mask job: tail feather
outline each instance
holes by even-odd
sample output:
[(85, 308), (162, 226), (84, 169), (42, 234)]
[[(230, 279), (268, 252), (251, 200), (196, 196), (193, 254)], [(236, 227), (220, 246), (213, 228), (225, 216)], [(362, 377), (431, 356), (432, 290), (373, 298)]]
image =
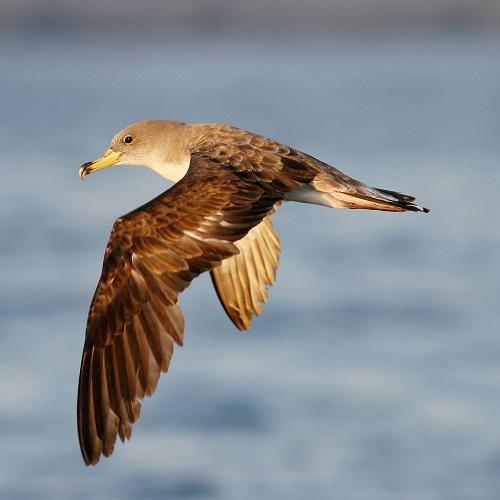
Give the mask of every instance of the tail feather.
[(288, 194), (286, 199), (297, 202), (310, 203), (336, 208), (362, 209), (398, 212), (411, 211), (428, 213), (429, 209), (415, 203), (415, 197), (394, 191), (371, 187), (344, 176), (340, 180), (329, 172), (325, 172), (317, 175), (315, 179), (309, 184)]
[[(385, 201), (391, 206), (396, 206), (406, 211), (411, 211), (429, 213), (430, 209), (414, 203), (416, 197), (393, 191), (384, 189), (376, 188), (372, 188), (370, 189), (383, 195), (382, 201), (378, 196), (373, 198), (372, 201), (376, 202)], [(368, 200), (372, 197), (367, 197)], [(390, 199), (385, 200), (386, 197)]]
[(352, 180), (347, 190), (344, 186), (336, 184), (326, 177), (318, 177), (313, 184), (316, 189), (324, 193), (325, 196), (330, 199), (333, 207), (341, 205), (346, 208), (355, 209), (363, 209), (398, 212), (411, 211), (428, 213), (429, 209), (414, 203), (416, 197), (390, 190), (371, 187), (364, 184), (358, 181)]
[(390, 199), (387, 195), (381, 196), (374, 196), (370, 194), (356, 193), (346, 193), (338, 192), (333, 195), (329, 193), (335, 200), (336, 203), (341, 202), (344, 208), (357, 209), (362, 209), (386, 211), (399, 212), (407, 211), (422, 212), (428, 213), (431, 210), (406, 200), (406, 195), (396, 196), (400, 193), (391, 194)]
[(416, 197), (404, 194), (394, 191), (378, 188), (373, 188), (383, 193), (397, 198), (404, 201), (411, 202), (415, 201)]

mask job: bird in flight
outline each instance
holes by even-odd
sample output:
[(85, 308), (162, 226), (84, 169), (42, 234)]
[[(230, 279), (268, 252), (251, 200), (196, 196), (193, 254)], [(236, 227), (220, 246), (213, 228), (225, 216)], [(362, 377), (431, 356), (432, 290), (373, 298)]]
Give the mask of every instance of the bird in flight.
[(85, 465), (95, 465), (102, 455), (109, 456), (113, 451), (117, 435), (123, 440), (130, 438), (133, 424), (139, 418), (142, 398), (153, 395), (161, 373), (168, 370), (174, 345), (183, 345), (184, 317), (177, 303), (179, 295), (201, 273), (210, 271), (217, 294), (227, 314), (238, 329), (247, 330), (267, 299), (267, 287), (274, 283), (280, 252), (280, 241), (270, 218), (282, 202), (291, 201), (316, 204), (334, 208), (364, 209), (397, 212), (429, 212), (426, 208), (414, 203), (414, 197), (388, 190), (369, 187), (312, 156), (260, 135), (222, 124), (191, 124), (162, 120), (144, 120), (131, 125), (114, 136), (109, 148), (100, 159), (83, 164), (79, 172), (81, 178), (99, 170), (121, 164), (146, 166), (175, 183), (170, 189), (115, 222), (105, 251), (102, 272), (89, 309), (80, 373), (77, 412), (79, 440)]

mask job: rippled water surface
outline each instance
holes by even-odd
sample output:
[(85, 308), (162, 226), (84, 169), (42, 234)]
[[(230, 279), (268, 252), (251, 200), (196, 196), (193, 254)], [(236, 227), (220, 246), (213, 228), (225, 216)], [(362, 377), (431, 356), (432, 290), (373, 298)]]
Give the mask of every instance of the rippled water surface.
[[(0, 497), (11, 499), (97, 498), (115, 499), (352, 499), (369, 500), (498, 499), (500, 492), (500, 397), (499, 259), (500, 127), (500, 37), (429, 33), (422, 35), (342, 37), (278, 36), (141, 37), (1, 35), (0, 194)], [(274, 217), (284, 245), (281, 266), (271, 298), (250, 334), (238, 333), (226, 318), (205, 275), (180, 298), (187, 319), (185, 347), (176, 351), (168, 376), (163, 377), (154, 398), (146, 401), (132, 440), (94, 468), (83, 468), (76, 436), (75, 397), (87, 308), (100, 271), (103, 250), (113, 221), (166, 188), (165, 181), (145, 169), (115, 168), (81, 182), (77, 176), (78, 165), (103, 153), (111, 136), (130, 122), (148, 117), (227, 122), (274, 137), (323, 159), (369, 184), (414, 194), (433, 211), (429, 215), (341, 211), (302, 205), (287, 205)]]

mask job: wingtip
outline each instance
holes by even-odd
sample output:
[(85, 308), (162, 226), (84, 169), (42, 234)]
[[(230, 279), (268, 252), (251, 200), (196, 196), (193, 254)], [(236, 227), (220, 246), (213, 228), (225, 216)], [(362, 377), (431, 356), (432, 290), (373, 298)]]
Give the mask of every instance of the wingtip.
[(90, 456), (82, 452), (82, 456), (84, 463), (86, 467), (92, 467), (98, 464), (100, 460), (100, 453), (98, 453), (92, 456)]
[(415, 206), (417, 209), (417, 211), (425, 213), (429, 213), (430, 211), (430, 209), (422, 206), (416, 205)]

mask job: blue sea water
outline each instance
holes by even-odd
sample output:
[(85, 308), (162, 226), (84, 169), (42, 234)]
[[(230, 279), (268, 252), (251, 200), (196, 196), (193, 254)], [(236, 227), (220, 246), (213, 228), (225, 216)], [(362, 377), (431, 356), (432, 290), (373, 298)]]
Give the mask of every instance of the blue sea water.
[[(500, 235), (498, 223), (500, 203), (500, 38), (492, 34), (428, 33), (347, 36), (307, 35), (203, 35), (1, 34), (0, 174), (0, 497), (8, 499), (217, 499), (494, 500), (500, 496)], [(180, 298), (186, 318), (185, 347), (176, 350), (169, 374), (163, 377), (154, 398), (146, 401), (132, 440), (94, 468), (83, 467), (76, 435), (75, 399), (87, 309), (100, 272), (103, 251), (113, 221), (168, 187), (164, 180), (142, 168), (115, 168), (79, 182), (78, 165), (101, 155), (114, 133), (135, 120), (151, 117), (226, 122), (279, 139), (326, 161), (368, 184), (418, 195), (418, 201), (432, 209), (429, 215), (330, 210), (308, 205), (287, 205), (274, 217), (284, 245), (278, 281), (262, 314), (248, 335), (237, 332), (222, 312), (207, 276), (200, 277)]]

